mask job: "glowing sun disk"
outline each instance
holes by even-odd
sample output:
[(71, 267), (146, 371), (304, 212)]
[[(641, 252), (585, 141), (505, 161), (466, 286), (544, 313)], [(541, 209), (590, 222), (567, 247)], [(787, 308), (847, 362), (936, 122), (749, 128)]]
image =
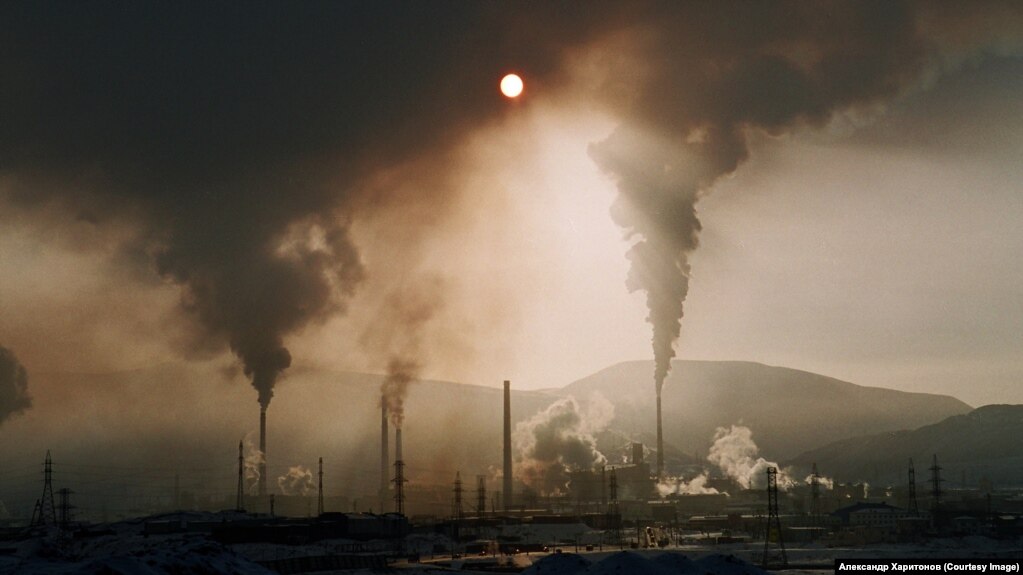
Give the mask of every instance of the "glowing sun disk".
[(507, 97), (512, 98), (518, 97), (522, 93), (524, 86), (522, 79), (517, 74), (507, 74), (502, 79), (500, 83), (501, 92)]

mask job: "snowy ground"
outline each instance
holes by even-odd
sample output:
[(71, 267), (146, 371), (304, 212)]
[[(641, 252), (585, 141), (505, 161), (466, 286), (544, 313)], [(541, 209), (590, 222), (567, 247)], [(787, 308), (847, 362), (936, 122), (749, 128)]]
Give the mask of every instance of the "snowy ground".
[[(53, 575), (166, 575), (187, 573), (249, 575), (266, 575), (273, 573), (257, 562), (302, 557), (342, 555), (351, 551), (352, 540), (326, 540), (307, 545), (246, 544), (220, 545), (202, 534), (145, 535), (143, 519), (100, 526), (110, 533), (75, 539), (62, 538), (55, 529), (16, 540), (0, 541), (0, 574)], [(764, 575), (759, 568), (764, 542), (724, 544), (691, 544), (659, 550), (622, 550), (605, 547), (597, 551), (575, 554), (575, 544), (563, 545), (560, 553), (518, 555), (511, 557), (464, 557), (453, 560), (448, 552), (434, 554), (437, 549), (450, 549), (450, 540), (439, 534), (414, 534), (405, 539), (403, 554), (418, 554), (422, 563), (397, 563), (386, 571), (403, 575), (422, 575), (449, 572), (474, 573), (500, 561), (520, 568), (524, 574), (602, 575), (619, 574), (651, 575), (719, 573), (723, 575)], [(906, 558), (921, 557), (993, 558), (998, 557), (1023, 559), (1023, 546), (1020, 541), (996, 541), (981, 537), (933, 540), (921, 545), (872, 545), (868, 547), (828, 547), (818, 544), (789, 545), (787, 554), (790, 564), (819, 565), (830, 573), (835, 558)], [(549, 526), (530, 526), (527, 531), (506, 533), (526, 540), (575, 539), (583, 545), (596, 535), (582, 526), (560, 526), (558, 534)], [(371, 541), (360, 543), (368, 549), (398, 551), (394, 541)], [(336, 571), (348, 575), (370, 575), (371, 570)], [(804, 569), (784, 573), (821, 573)], [(188, 517), (200, 522), (210, 517)]]

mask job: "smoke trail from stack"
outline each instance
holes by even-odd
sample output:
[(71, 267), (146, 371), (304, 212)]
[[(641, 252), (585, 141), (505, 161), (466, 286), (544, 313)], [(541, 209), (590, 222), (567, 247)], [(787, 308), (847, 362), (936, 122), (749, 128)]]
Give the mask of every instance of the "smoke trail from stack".
[(420, 367), (416, 361), (398, 357), (394, 357), (389, 361), (387, 376), (381, 386), (381, 407), (387, 412), (390, 423), (397, 431), (401, 430), (404, 420), (404, 404), (409, 384), (417, 379)]
[(31, 398), (28, 393), (28, 378), (27, 371), (10, 350), (0, 345), (0, 424), (16, 414), (21, 413), (30, 408), (32, 404)]
[[(130, 12), (117, 6), (65, 5), (56, 19), (48, 2), (2, 9), (0, 71), (7, 81), (0, 97), (0, 173), (10, 185), (3, 202), (26, 211), (52, 202), (76, 219), (135, 230), (122, 246), (138, 266), (180, 287), (183, 308), (197, 321), (194, 350), (211, 355), (229, 346), (243, 364), (266, 409), (279, 376), (290, 364), (287, 336), (339, 312), (364, 277), (361, 260), (348, 234), (354, 219), (397, 199), (365, 183), (402, 162), (439, 157), (501, 112), (488, 76), (514, 62), (537, 77), (536, 85), (559, 86), (567, 53), (607, 50), (604, 38), (626, 36), (627, 49), (606, 59), (609, 79), (591, 94), (622, 122), (610, 137), (590, 148), (595, 162), (616, 180), (620, 194), (612, 216), (635, 242), (630, 251), (629, 288), (646, 293), (658, 391), (670, 370), (689, 286), (691, 253), (698, 244), (697, 199), (747, 158), (750, 132), (780, 135), (802, 125), (821, 125), (837, 112), (872, 106), (898, 95), (951, 63), (992, 47), (1003, 53), (1020, 48), (1019, 3), (979, 2), (964, 4), (891, 0), (814, 3), (781, 1), (769, 3), (599, 2), (576, 5), (557, 3), (454, 3), (437, 6), (331, 3), (293, 12), (266, 5), (243, 13), (206, 6), (152, 5)], [(427, 191), (430, 206), (446, 199), (443, 186)], [(179, 44), (184, 29), (191, 41), (187, 49), (167, 51)], [(428, 168), (441, 173), (446, 166), (437, 161)], [(287, 33), (302, 30), (301, 42)]]
[[(617, 104), (620, 124), (607, 139), (590, 145), (590, 157), (616, 183), (618, 194), (610, 215), (633, 243), (627, 254), (630, 265), (626, 288), (645, 293), (655, 364), (653, 378), (658, 400), (675, 354), (691, 278), (690, 256), (699, 244), (700, 224), (696, 204), (719, 180), (735, 171), (750, 156), (750, 136), (758, 132), (778, 136), (804, 126), (821, 126), (839, 112), (870, 108), (919, 83), (926, 74), (948, 64), (939, 47), (953, 37), (953, 48), (964, 49), (979, 35), (981, 17), (963, 26), (923, 4), (896, 2), (836, 3), (823, 18), (816, 6), (804, 4), (763, 5), (739, 4), (718, 6), (711, 10), (656, 6), (646, 16), (655, 18), (638, 28), (634, 58), (623, 58), (639, 72), (623, 68), (610, 73), (611, 77), (635, 78)], [(662, 432), (658, 423), (658, 468), (662, 473)], [(1007, 26), (994, 24), (993, 29), (1005, 30)]]
[(432, 320), (443, 306), (443, 283), (437, 278), (422, 278), (418, 281), (398, 287), (387, 296), (373, 323), (361, 334), (360, 343), (370, 355), (386, 357), (386, 376), (380, 388), (380, 405), (394, 429), (401, 429), (405, 416), (405, 402), (409, 385), (418, 379), (425, 361), (429, 356), (425, 343), (426, 330)]

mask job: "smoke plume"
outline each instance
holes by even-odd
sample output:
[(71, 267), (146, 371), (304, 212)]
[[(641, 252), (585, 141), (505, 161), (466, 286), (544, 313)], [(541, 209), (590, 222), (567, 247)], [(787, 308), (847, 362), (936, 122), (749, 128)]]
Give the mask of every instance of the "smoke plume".
[(427, 327), (443, 307), (444, 284), (439, 278), (431, 277), (403, 285), (390, 293), (373, 321), (360, 337), (360, 344), (372, 354), (387, 354), (387, 377), (381, 385), (381, 405), (386, 407), (391, 425), (401, 429), (404, 419), (404, 404), (409, 385), (419, 377), (423, 363), (428, 355), (425, 344)]
[(748, 427), (732, 425), (728, 428), (720, 427), (716, 430), (707, 460), (716, 466), (728, 477), (734, 480), (744, 489), (756, 489), (765, 488), (767, 484), (766, 470), (770, 467), (778, 469), (777, 481), (780, 489), (787, 489), (795, 484), (791, 477), (776, 463), (760, 457), (758, 447), (752, 439), (752, 432)]
[[(616, 182), (619, 195), (611, 211), (615, 221), (634, 242), (629, 252), (628, 290), (645, 292), (655, 361), (654, 381), (659, 394), (675, 353), (690, 280), (690, 253), (697, 248), (701, 225), (697, 215), (696, 203), (717, 181), (735, 171), (750, 156), (750, 136), (759, 132), (777, 136), (803, 126), (820, 126), (839, 112), (866, 110), (922, 83), (930, 73), (948, 65), (950, 52), (974, 49), (986, 41), (1003, 48), (1009, 35), (1019, 45), (1021, 13), (996, 2), (969, 19), (949, 17), (933, 3), (867, 1), (830, 3), (824, 12), (819, 5), (795, 2), (719, 4), (714, 7), (686, 4), (649, 5), (634, 41), (635, 57), (609, 75), (632, 80), (617, 105), (622, 122), (606, 140), (590, 145), (591, 158)], [(1001, 23), (991, 16), (1001, 13)]]
[(277, 478), (277, 484), (280, 491), (283, 495), (296, 496), (306, 496), (310, 495), (316, 491), (316, 487), (313, 482), (313, 474), (309, 469), (301, 465), (291, 466), (286, 474)]
[(597, 449), (594, 434), (604, 430), (614, 417), (614, 406), (600, 394), (594, 394), (583, 409), (573, 396), (560, 399), (527, 420), (518, 423), (513, 434), (517, 462), (514, 468), (516, 473), (525, 484), (544, 494), (560, 494), (566, 491), (569, 480), (568, 472), (592, 469), (607, 462), (604, 455)]
[(702, 473), (687, 482), (680, 478), (670, 478), (664, 481), (660, 481), (656, 486), (659, 494), (663, 497), (670, 495), (693, 495), (720, 494), (716, 488), (705, 486), (709, 478), (706, 473)]
[[(818, 475), (817, 478), (818, 484), (822, 487), (827, 490), (834, 490), (834, 479), (824, 476)], [(806, 485), (811, 485), (814, 477), (812, 473), (806, 477), (805, 482)]]
[[(196, 321), (192, 353), (215, 354), (229, 347), (245, 367), (264, 409), (270, 402), (277, 379), (292, 361), (286, 340), (304, 328), (342, 312), (368, 272), (350, 235), (360, 219), (408, 199), (366, 183), (391, 168), (421, 161), (425, 171), (445, 172), (444, 155), (475, 130), (510, 110), (495, 91), (496, 78), (507, 69), (519, 69), (540, 94), (583, 89), (576, 97), (605, 106), (621, 125), (590, 150), (596, 163), (616, 181), (620, 194), (612, 216), (632, 239), (628, 288), (646, 293), (659, 391), (674, 355), (690, 280), (689, 254), (698, 246), (697, 200), (748, 158), (751, 133), (779, 135), (805, 125), (822, 125), (837, 113), (880, 105), (989, 44), (1003, 53), (1019, 47), (1021, 13), (1016, 2), (956, 3), (868, 0), (813, 3), (792, 1), (713, 4), (681, 2), (483, 3), (338, 2), (306, 5), (295, 11), (275, 2), (242, 10), (230, 4), (187, 3), (103, 4), (2, 3), (0, 11), (0, 176), (4, 181), (2, 202), (25, 213), (53, 205), (80, 222), (129, 229), (120, 247), (128, 263), (179, 287), (183, 309)], [(450, 189), (409, 186), (426, 213), (445, 203)], [(572, 80), (591, 72), (564, 69), (580, 53), (594, 53), (598, 79)]]
[(246, 492), (251, 492), (258, 488), (261, 472), (266, 462), (264, 453), (258, 449), (252, 438), (253, 433), (249, 432), (244, 438), (244, 456), (243, 461), (245, 485)]
[(28, 378), (26, 369), (22, 366), (13, 353), (7, 348), (0, 346), (0, 424), (16, 414), (21, 413), (31, 407), (32, 402), (27, 390), (28, 386)]
[[(42, 3), (0, 6), (0, 78), (0, 174), (4, 203), (31, 214), (53, 205), (74, 220), (129, 229), (120, 247), (126, 262), (179, 287), (182, 307), (196, 324), (188, 354), (211, 355), (229, 347), (242, 363), (264, 408), (270, 403), (278, 377), (291, 363), (287, 337), (343, 311), (366, 274), (350, 232), (354, 221), (403, 201), (399, 195), (367, 185), (375, 173), (435, 154), (441, 156), (484, 122), (505, 110), (491, 80), (512, 60), (525, 64), (536, 79), (558, 75), (562, 47), (579, 43), (608, 26), (578, 10), (562, 14), (536, 6), (531, 17), (483, 4), (433, 6), (399, 3), (327, 3), (290, 11), (272, 3), (241, 10), (224, 5), (55, 6)], [(531, 42), (490, 42), (509, 26), (522, 32), (538, 21), (562, 29), (535, 34)], [(415, 190), (431, 195), (426, 204), (442, 209), (448, 189)]]
[(420, 367), (415, 361), (399, 358), (392, 358), (388, 365), (388, 374), (381, 387), (381, 404), (386, 407), (391, 425), (398, 429), (402, 428), (404, 420), (404, 402), (409, 384), (416, 379)]

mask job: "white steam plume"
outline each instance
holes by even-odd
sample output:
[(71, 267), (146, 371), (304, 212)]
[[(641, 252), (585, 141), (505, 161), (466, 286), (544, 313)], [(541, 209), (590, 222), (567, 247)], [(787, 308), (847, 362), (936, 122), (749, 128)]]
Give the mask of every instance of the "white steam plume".
[(568, 473), (572, 471), (589, 470), (608, 461), (597, 449), (594, 434), (606, 428), (614, 416), (614, 407), (602, 394), (593, 394), (583, 407), (571, 396), (558, 400), (529, 419), (517, 424), (513, 436), (518, 462), (515, 468), (520, 479), (529, 486), (544, 494), (558, 494), (566, 492), (569, 480)]
[(311, 470), (301, 465), (291, 466), (286, 474), (277, 478), (277, 485), (283, 495), (300, 496), (306, 496), (310, 495), (316, 491), (313, 481), (313, 475)]
[(788, 489), (797, 483), (775, 462), (769, 461), (758, 455), (759, 451), (757, 445), (752, 439), (752, 432), (748, 427), (733, 425), (728, 428), (719, 427), (716, 431), (707, 460), (716, 466), (727, 476), (733, 479), (745, 489), (754, 489), (765, 488), (767, 480), (766, 472), (769, 467), (775, 467), (778, 471), (777, 482), (780, 489)]

